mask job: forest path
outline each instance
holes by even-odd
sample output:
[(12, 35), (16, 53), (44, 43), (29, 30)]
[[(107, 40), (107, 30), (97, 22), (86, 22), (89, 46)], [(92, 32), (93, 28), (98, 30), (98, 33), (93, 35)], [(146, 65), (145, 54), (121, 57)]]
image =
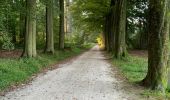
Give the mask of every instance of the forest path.
[(117, 75), (116, 76), (117, 71), (113, 70), (111, 69), (113, 69), (111, 65), (106, 59), (106, 58), (99, 49), (97, 45), (95, 47), (88, 51), (83, 54), (74, 60), (74, 61), (59, 65), (59, 68), (51, 71), (49, 71), (45, 74), (40, 75), (36, 78), (28, 85), (22, 88), (13, 91), (8, 93), (4, 96), (0, 96), (0, 100), (141, 100), (141, 98), (139, 99), (135, 92), (127, 88), (128, 87), (123, 80), (119, 79)]

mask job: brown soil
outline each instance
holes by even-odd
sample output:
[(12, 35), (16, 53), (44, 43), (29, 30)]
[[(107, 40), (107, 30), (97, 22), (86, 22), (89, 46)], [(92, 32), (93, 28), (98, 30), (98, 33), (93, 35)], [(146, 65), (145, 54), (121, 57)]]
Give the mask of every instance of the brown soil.
[(146, 50), (130, 50), (129, 53), (130, 55), (135, 56), (147, 58), (148, 56), (148, 51)]
[(12, 51), (0, 50), (0, 58), (19, 58), (21, 56), (22, 52), (22, 50), (14, 50)]

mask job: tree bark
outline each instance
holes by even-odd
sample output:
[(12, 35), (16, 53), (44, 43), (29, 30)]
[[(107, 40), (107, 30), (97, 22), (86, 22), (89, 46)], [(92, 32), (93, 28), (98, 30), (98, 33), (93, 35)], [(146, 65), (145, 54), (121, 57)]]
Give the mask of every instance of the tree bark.
[(54, 41), (53, 37), (54, 39), (53, 34), (53, 0), (49, 0), (46, 6), (46, 45), (45, 52), (50, 53), (52, 53), (53, 55), (54, 51)]
[(105, 16), (104, 29), (105, 41), (105, 49), (107, 52), (108, 48), (108, 34), (107, 29), (108, 25), (107, 16)]
[(168, 5), (169, 0), (150, 0), (149, 3), (149, 36), (148, 60), (148, 72), (146, 77), (143, 81), (143, 83), (144, 85), (156, 90), (161, 90), (159, 91), (165, 92), (166, 88), (167, 88), (168, 74), (168, 69), (169, 51), (169, 47), (168, 49), (169, 41), (169, 22), (168, 7), (167, 3)]
[(110, 13), (106, 15), (106, 27), (105, 25), (106, 29), (106, 34), (105, 32), (106, 36), (106, 40), (107, 50), (109, 53), (111, 50), (111, 26)]
[(114, 20), (116, 21), (114, 25), (115, 25), (114, 28), (115, 26), (114, 30), (115, 28), (115, 57), (119, 59), (120, 58), (125, 57), (127, 52), (126, 49), (126, 40), (125, 42), (126, 34), (126, 2), (128, 1), (124, 0), (120, 0), (116, 1), (116, 13), (114, 14), (117, 14), (116, 18)]
[(108, 21), (107, 19), (108, 23), (108, 32), (107, 30), (108, 34), (107, 32), (108, 36), (108, 52), (111, 52), (112, 50), (112, 42), (111, 38), (112, 40), (111, 36), (112, 32), (112, 28), (111, 23), (112, 25), (111, 18), (111, 13), (109, 13), (108, 16)]
[(64, 0), (59, 0), (60, 4), (60, 24), (59, 37), (59, 49), (64, 49), (64, 42), (65, 38), (64, 27)]
[[(20, 30), (19, 35), (19, 42), (21, 45), (24, 41), (25, 32), (26, 28), (25, 30), (26, 22), (26, 16), (25, 11), (21, 10), (20, 13), (20, 25), (19, 23), (20, 27), (18, 28), (20, 28), (19, 32)], [(27, 7), (26, 6), (26, 4), (24, 0), (19, 1), (21, 2), (22, 9), (23, 8)]]
[(26, 11), (27, 9), (26, 13), (27, 11), (26, 16), (26, 29), (25, 40), (25, 44), (23, 54), (23, 56), (30, 57), (36, 57), (37, 53), (36, 52), (36, 0), (26, 0)]
[(110, 9), (110, 19), (109, 17), (110, 21), (110, 51), (113, 52), (115, 51), (114, 44), (115, 46), (115, 39), (114, 26), (114, 17), (116, 16), (115, 11), (115, 0), (111, 0)]

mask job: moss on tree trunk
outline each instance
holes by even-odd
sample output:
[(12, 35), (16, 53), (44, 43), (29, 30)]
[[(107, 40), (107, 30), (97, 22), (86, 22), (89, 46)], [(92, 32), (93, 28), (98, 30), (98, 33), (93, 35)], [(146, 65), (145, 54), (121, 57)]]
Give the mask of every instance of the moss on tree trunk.
[(148, 72), (146, 77), (143, 81), (144, 85), (145, 85), (152, 88), (153, 89), (163, 91), (164, 93), (167, 87), (168, 75), (168, 69), (169, 51), (169, 47), (168, 49), (169, 41), (169, 25), (167, 3), (168, 5), (169, 0), (150, 0), (149, 3), (150, 4), (149, 7), (150, 11), (149, 12), (149, 32), (148, 57)]

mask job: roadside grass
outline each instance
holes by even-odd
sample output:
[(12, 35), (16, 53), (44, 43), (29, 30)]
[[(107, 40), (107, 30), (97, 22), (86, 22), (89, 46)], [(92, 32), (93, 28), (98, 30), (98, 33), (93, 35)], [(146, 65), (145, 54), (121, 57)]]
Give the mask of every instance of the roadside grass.
[(130, 56), (126, 58), (121, 60), (115, 59), (113, 59), (112, 63), (119, 68), (123, 75), (124, 76), (131, 82), (138, 82), (142, 80), (146, 76), (147, 72), (147, 58), (145, 58), (134, 56)]
[(72, 48), (72, 50), (70, 51), (56, 51), (54, 55), (44, 54), (42, 53), (37, 56), (39, 57), (33, 58), (25, 58), (15, 59), (11, 59), (3, 58), (5, 59), (0, 59), (0, 91), (2, 91), (13, 86), (20, 84), (26, 81), (33, 75), (39, 72), (43, 69), (49, 67), (49, 65), (51, 65), (57, 63), (57, 62), (73, 56), (75, 56), (90, 48), (90, 47), (86, 48)]
[[(116, 66), (121, 71), (123, 75), (129, 82), (134, 83), (142, 81), (145, 77), (147, 73), (147, 58), (145, 57), (134, 56), (130, 56), (126, 58), (121, 60), (115, 59), (112, 60), (112, 64)], [(144, 97), (149, 97), (153, 98), (157, 100), (170, 100), (170, 94), (169, 90), (165, 93), (167, 94), (163, 94), (159, 91), (154, 91), (150, 89), (145, 88), (143, 93), (140, 95), (146, 96)]]

